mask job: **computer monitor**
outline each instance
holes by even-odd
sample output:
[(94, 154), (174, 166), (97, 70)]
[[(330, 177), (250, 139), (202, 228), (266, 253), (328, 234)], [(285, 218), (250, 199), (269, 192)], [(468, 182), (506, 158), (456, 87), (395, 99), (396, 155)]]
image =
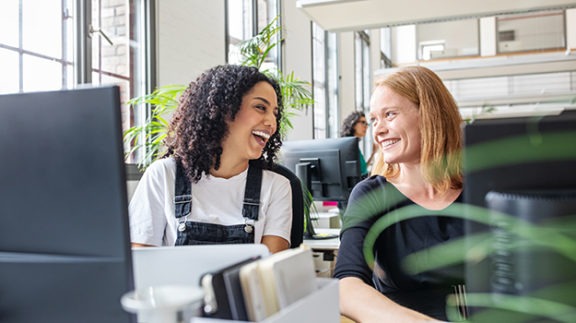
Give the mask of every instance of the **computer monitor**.
[[(315, 201), (337, 201), (341, 203), (346, 203), (352, 189), (361, 179), (359, 155), (359, 146), (357, 137), (345, 137), (341, 138), (284, 141), (280, 155), (280, 163), (294, 172), (299, 178), (304, 186), (311, 194)], [(314, 235), (312, 223), (307, 223), (305, 236), (310, 237)]]
[(127, 210), (126, 179), (123, 152), (119, 87), (111, 86), (58, 91), (0, 95), (0, 102), (0, 200), (0, 322), (133, 322), (135, 317), (122, 309), (120, 301), (122, 295), (133, 289), (132, 265)]
[[(464, 198), (467, 216), (479, 216), (482, 220), (466, 221), (466, 230), (469, 252), (482, 243), (472, 237), (485, 233), (489, 235), (481, 241), (488, 241), (489, 252), (487, 257), (476, 258), (466, 263), (466, 284), (468, 293), (486, 293), (494, 295), (492, 305), (484, 307), (471, 307), (473, 314), (478, 314), (475, 321), (501, 321), (534, 319), (521, 311), (502, 310), (480, 311), (491, 307), (496, 308), (504, 304), (497, 295), (532, 296), (574, 306), (576, 301), (572, 293), (560, 290), (568, 283), (576, 282), (576, 261), (565, 257), (551, 248), (538, 248), (526, 242), (531, 239), (509, 229), (520, 229), (519, 225), (498, 216), (495, 212), (502, 212), (514, 219), (523, 220), (537, 228), (549, 226), (555, 234), (567, 235), (563, 239), (571, 240), (572, 246), (576, 243), (576, 134), (576, 111), (568, 111), (556, 116), (479, 120), (464, 126)], [(489, 212), (482, 214), (475, 207)]]

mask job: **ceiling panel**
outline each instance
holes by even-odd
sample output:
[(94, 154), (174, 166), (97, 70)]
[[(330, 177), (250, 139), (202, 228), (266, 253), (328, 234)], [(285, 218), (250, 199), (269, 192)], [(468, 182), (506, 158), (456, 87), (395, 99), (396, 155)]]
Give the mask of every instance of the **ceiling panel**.
[(418, 23), (441, 21), (490, 16), (502, 14), (537, 11), (549, 9), (564, 9), (576, 7), (576, 0), (399, 0), (297, 0), (296, 5), (315, 22), (324, 29), (330, 31), (343, 31), (369, 29), (380, 27)]

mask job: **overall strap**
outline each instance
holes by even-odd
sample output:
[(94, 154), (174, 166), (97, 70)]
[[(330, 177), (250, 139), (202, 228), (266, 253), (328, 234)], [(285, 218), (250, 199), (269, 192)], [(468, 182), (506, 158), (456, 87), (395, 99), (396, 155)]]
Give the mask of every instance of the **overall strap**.
[(189, 181), (185, 173), (184, 174), (184, 169), (180, 161), (176, 160), (175, 192), (175, 214), (176, 218), (180, 218), (188, 215), (191, 211), (191, 203), (192, 199), (191, 192), (191, 186)]
[(242, 214), (244, 218), (252, 219), (252, 220), (256, 221), (258, 220), (260, 201), (260, 194), (262, 182), (262, 167), (255, 162), (250, 162), (248, 170), (247, 176)]

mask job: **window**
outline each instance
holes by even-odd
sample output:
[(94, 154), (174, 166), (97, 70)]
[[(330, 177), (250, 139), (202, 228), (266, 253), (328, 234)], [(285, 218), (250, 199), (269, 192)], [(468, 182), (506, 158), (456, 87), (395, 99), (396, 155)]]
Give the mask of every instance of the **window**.
[(0, 10), (0, 25), (3, 31), (0, 35), (0, 68), (2, 72), (0, 76), (0, 93), (9, 93), (30, 91), (53, 90), (70, 87), (73, 83), (70, 77), (73, 66), (71, 41), (72, 33), (72, 1), (53, 0), (49, 1), (36, 1), (8, 0), (2, 2), (2, 10)]
[[(242, 41), (249, 39), (257, 34), (275, 18), (279, 16), (279, 6), (277, 0), (227, 0), (226, 4), (227, 8), (227, 48), (228, 52), (227, 59), (229, 64), (241, 64), (240, 50), (239, 46)], [(267, 60), (264, 64), (263, 68), (276, 69), (281, 66), (280, 59), (281, 48), (278, 45), (270, 54)], [(280, 24), (279, 19), (275, 23)], [(281, 35), (276, 36), (281, 38)]]
[[(93, 0), (45, 0), (39, 1), (3, 0), (0, 12), (0, 28), (4, 31), (0, 35), (0, 93), (6, 93), (69, 89), (85, 82), (97, 85), (116, 84), (121, 87), (123, 101), (148, 92), (153, 88), (149, 62), (153, 59), (149, 53), (150, 46), (144, 35), (150, 35), (151, 0), (121, 0), (115, 1)], [(123, 106), (123, 127), (126, 129), (142, 118), (146, 112), (144, 108), (135, 111)]]
[(315, 101), (313, 110), (314, 112), (313, 122), (314, 132), (314, 138), (333, 138), (338, 137), (338, 122), (339, 118), (338, 109), (338, 82), (337, 51), (336, 34), (331, 32), (327, 32), (313, 22), (312, 27), (312, 38), (313, 44), (312, 48), (313, 62), (313, 92)]
[(370, 75), (371, 71), (370, 62), (370, 41), (369, 36), (365, 31), (355, 32), (355, 88), (356, 110), (367, 112), (369, 110), (369, 106), (371, 86)]
[[(356, 105), (355, 110), (362, 111), (367, 114), (370, 108), (369, 106), (372, 87), (371, 78), (370, 53), (370, 39), (368, 33), (364, 31), (355, 32), (355, 97)], [(367, 154), (371, 152), (371, 145), (367, 146), (367, 140), (362, 140), (360, 148), (363, 153)], [(372, 137), (371, 133), (373, 129), (369, 128), (368, 131), (368, 138)]]
[(479, 20), (475, 18), (459, 20), (420, 24), (416, 25), (416, 33), (418, 48), (418, 59), (423, 60), (460, 57), (478, 56), (480, 53), (480, 31)]
[(434, 57), (438, 57), (443, 55), (444, 54), (445, 46), (444, 41), (428, 41), (426, 42), (420, 42), (420, 58), (424, 60), (429, 60)]
[(525, 14), (505, 15), (496, 17), (498, 53), (516, 52), (549, 49), (563, 49), (566, 47), (565, 32), (565, 20), (564, 11), (547, 11)]

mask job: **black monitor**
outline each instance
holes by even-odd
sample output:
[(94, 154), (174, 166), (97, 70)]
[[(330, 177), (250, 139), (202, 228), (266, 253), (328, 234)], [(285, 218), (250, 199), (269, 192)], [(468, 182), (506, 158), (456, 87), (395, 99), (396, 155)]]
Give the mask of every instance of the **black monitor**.
[[(337, 201), (345, 205), (352, 189), (361, 179), (360, 168), (358, 139), (353, 137), (287, 141), (283, 143), (279, 162), (294, 172), (299, 178), (304, 186), (311, 194), (315, 201)], [(313, 237), (315, 233), (311, 223), (307, 223), (305, 237)]]
[[(551, 248), (537, 247), (529, 243), (530, 238), (514, 231), (523, 226), (512, 221), (521, 220), (536, 228), (548, 227), (553, 235), (545, 238), (570, 241), (573, 247), (576, 241), (576, 111), (568, 111), (555, 116), (478, 120), (464, 127), (465, 148), (464, 153), (464, 199), (467, 217), (480, 217), (466, 222), (466, 230), (469, 252), (473, 253), (482, 245), (488, 248), (487, 257), (475, 257), (466, 263), (466, 284), (468, 293), (485, 293), (491, 296), (488, 306), (471, 306), (475, 322), (527, 321), (535, 318), (526, 313), (533, 310), (535, 306), (520, 298), (516, 304), (517, 310), (495, 309), (508, 304), (501, 299), (503, 295), (515, 298), (530, 296), (574, 306), (576, 302), (573, 291), (576, 280), (576, 260), (568, 258)], [(498, 211), (512, 218), (499, 217)], [(572, 247), (571, 253), (576, 255), (576, 248)], [(482, 237), (478, 241), (473, 237)]]
[(0, 322), (133, 322), (135, 317), (122, 309), (120, 299), (123, 294), (133, 289), (132, 266), (127, 208), (126, 179), (123, 152), (119, 87), (111, 86), (58, 91), (0, 95), (0, 202)]

